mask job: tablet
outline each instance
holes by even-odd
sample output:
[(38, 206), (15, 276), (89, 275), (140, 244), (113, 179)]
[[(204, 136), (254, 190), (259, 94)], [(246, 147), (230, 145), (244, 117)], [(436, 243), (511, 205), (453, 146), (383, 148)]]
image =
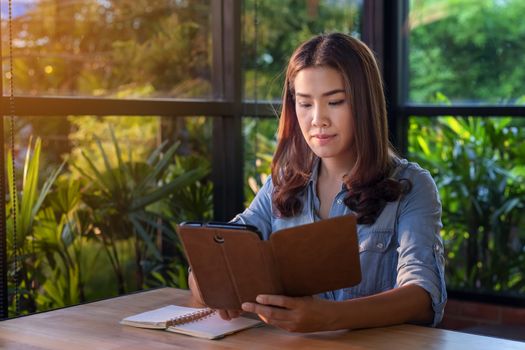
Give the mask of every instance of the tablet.
[(258, 294), (273, 294), (293, 296), (306, 296), (353, 286), (361, 282), (361, 273), (357, 238), (356, 219), (354, 215), (347, 215), (284, 229), (272, 233), (268, 240), (262, 240), (259, 232), (247, 224), (185, 222), (178, 226), (177, 231), (204, 301), (210, 308), (225, 309), (240, 309), (242, 303), (247, 301), (254, 302)]

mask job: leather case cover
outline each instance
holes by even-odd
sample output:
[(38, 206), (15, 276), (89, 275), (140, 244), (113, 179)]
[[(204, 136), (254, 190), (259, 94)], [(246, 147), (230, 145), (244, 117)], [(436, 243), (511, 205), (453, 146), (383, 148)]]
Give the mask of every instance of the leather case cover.
[(355, 216), (347, 215), (281, 230), (273, 233), (268, 241), (261, 241), (256, 233), (246, 230), (202, 227), (180, 225), (177, 230), (196, 281), (200, 289), (204, 301), (209, 307), (219, 309), (240, 309), (243, 302), (249, 301), (254, 302), (258, 294), (279, 294), (291, 296), (306, 296), (356, 285), (361, 281), (361, 274)]

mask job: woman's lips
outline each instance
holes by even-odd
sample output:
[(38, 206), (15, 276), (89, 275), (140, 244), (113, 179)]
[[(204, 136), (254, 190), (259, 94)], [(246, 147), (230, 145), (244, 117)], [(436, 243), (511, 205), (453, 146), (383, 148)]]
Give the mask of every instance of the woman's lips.
[(315, 134), (317, 135), (313, 135), (313, 138), (318, 141), (316, 142), (320, 145), (324, 145), (330, 142), (335, 136), (336, 135), (330, 134)]

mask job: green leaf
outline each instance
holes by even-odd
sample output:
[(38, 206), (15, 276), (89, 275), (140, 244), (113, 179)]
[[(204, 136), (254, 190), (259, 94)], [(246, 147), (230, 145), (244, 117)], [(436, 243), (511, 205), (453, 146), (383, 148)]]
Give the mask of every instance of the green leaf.
[(154, 241), (154, 237), (151, 236), (153, 235), (148, 234), (141, 224), (136, 215), (132, 214), (131, 213), (128, 217), (132, 223), (134, 228), (136, 232), (142, 239), (146, 245), (149, 249), (150, 252), (154, 255), (156, 259), (161, 260), (162, 258), (160, 253), (156, 246)]
[[(113, 129), (114, 128), (110, 127), (110, 133), (114, 146), (117, 158), (118, 163), (118, 167), (124, 174), (124, 178), (130, 181), (131, 188), (134, 188), (136, 185), (132, 176), (131, 177), (131, 172), (126, 162), (123, 161), (120, 148)], [(128, 186), (124, 186), (125, 189)]]
[(460, 138), (465, 139), (469, 139), (472, 135), (456, 118), (450, 117), (448, 117), (444, 120), (446, 120), (447, 124)]
[(124, 190), (124, 187), (119, 183), (118, 179), (115, 174), (115, 173), (112, 169), (109, 159), (103, 147), (99, 138), (96, 138), (96, 143), (102, 156), (103, 160), (106, 170), (105, 174), (107, 174), (108, 182), (107, 184), (112, 188), (114, 188), (118, 190)]
[(28, 150), (26, 155), (26, 159), (24, 172), (25, 176), (25, 180), (22, 185), (22, 195), (20, 199), (20, 214), (18, 218), (20, 225), (18, 225), (19, 230), (18, 234), (25, 238), (30, 233), (33, 219), (33, 208), (36, 200), (39, 172), (39, 165), (41, 145), (41, 141), (38, 137), (35, 144), (32, 158), (30, 150), (32, 147), (31, 143), (28, 146)]
[(132, 204), (130, 210), (135, 211), (144, 208), (148, 205), (157, 201), (169, 195), (175, 189), (189, 184), (203, 177), (206, 171), (205, 169), (195, 169), (178, 176), (176, 179), (146, 195), (140, 198), (135, 199)]
[(525, 177), (525, 165), (517, 165), (513, 167), (512, 168), (510, 171), (511, 176), (514, 177)]
[(151, 166), (152, 166), (155, 160), (159, 157), (161, 153), (163, 148), (168, 144), (168, 140), (164, 140), (150, 155), (146, 161), (147, 164)]
[(62, 170), (65, 165), (65, 160), (60, 166), (59, 168), (55, 170), (52, 174), (46, 181), (43, 186), (39, 196), (33, 208), (32, 213), (33, 218), (38, 212), (44, 200), (49, 193), (53, 184), (54, 184), (58, 176)]
[(94, 173), (95, 177), (90, 176), (79, 168), (75, 166), (76, 169), (80, 171), (93, 181), (97, 186), (100, 189), (109, 195), (108, 189), (112, 188), (111, 187), (111, 184), (107, 182), (105, 178), (100, 172), (90, 158), (86, 155), (84, 151), (82, 149), (81, 153), (84, 159), (86, 160), (91, 171)]
[[(134, 194), (137, 194), (143, 191), (149, 183), (156, 179), (158, 175), (162, 173), (171, 162), (176, 151), (180, 143), (176, 143), (170, 147), (154, 168), (137, 186), (133, 191)], [(161, 149), (158, 146), (156, 150)]]
[(417, 140), (420, 147), (423, 152), (423, 154), (428, 155), (430, 155), (430, 150), (428, 146), (428, 144), (425, 139), (421, 136), (417, 136)]

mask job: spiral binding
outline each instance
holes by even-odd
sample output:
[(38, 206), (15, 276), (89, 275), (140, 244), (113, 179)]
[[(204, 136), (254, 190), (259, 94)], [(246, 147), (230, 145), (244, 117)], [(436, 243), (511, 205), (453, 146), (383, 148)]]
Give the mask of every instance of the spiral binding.
[(212, 309), (208, 308), (206, 308), (201, 310), (193, 312), (190, 314), (185, 315), (181, 316), (171, 319), (166, 322), (166, 327), (169, 327), (178, 325), (185, 324), (202, 320), (212, 316), (216, 311)]

